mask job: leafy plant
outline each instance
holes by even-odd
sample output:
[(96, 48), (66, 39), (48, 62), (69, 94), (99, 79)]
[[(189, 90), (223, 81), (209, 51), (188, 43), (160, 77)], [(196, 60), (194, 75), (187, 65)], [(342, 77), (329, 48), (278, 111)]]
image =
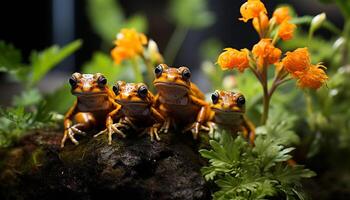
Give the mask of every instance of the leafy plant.
[(268, 135), (260, 135), (256, 138), (254, 147), (250, 146), (247, 141), (240, 136), (234, 139), (231, 135), (223, 132), (220, 141), (210, 140), (211, 150), (201, 149), (200, 154), (209, 160), (209, 166), (203, 167), (202, 172), (206, 180), (215, 182), (220, 189), (213, 194), (213, 199), (265, 199), (268, 197), (279, 197), (289, 199), (304, 199), (304, 195), (301, 189), (300, 179), (304, 178), (310, 178), (316, 174), (300, 165), (288, 165), (287, 162), (291, 157), (290, 153), (294, 148), (291, 147), (287, 148), (278, 140)]
[(10, 146), (13, 142), (17, 140), (26, 133), (32, 130), (41, 129), (55, 126), (57, 121), (56, 120), (53, 113), (47, 109), (45, 103), (41, 102), (36, 108), (32, 109), (26, 108), (23, 106), (12, 107), (6, 108), (0, 108), (0, 147), (6, 147)]
[(24, 63), (23, 64), (21, 52), (12, 45), (4, 42), (0, 42), (0, 69), (2, 72), (6, 72), (14, 78), (14, 80), (23, 85), (25, 89), (20, 95), (13, 97), (13, 107), (5, 108), (0, 108), (0, 147), (5, 147), (9, 146), (22, 136), (29, 131), (53, 126), (57, 121), (54, 120), (53, 116), (57, 116), (52, 112), (55, 108), (47, 106), (44, 100), (44, 95), (35, 87), (46, 74), (55, 66), (74, 52), (81, 47), (82, 43), (79, 39), (73, 42), (61, 48), (55, 45), (39, 52), (35, 51), (32, 52), (30, 58), (30, 64)]

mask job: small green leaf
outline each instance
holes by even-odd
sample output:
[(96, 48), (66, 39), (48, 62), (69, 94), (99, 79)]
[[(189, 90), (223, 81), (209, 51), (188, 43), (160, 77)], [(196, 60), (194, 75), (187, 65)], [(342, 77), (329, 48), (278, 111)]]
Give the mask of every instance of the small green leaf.
[(56, 45), (53, 46), (40, 52), (32, 52), (32, 53), (30, 58), (33, 72), (31, 80), (31, 85), (34, 85), (40, 81), (47, 73), (47, 72), (64, 59), (72, 54), (81, 47), (82, 43), (82, 41), (81, 40), (77, 40), (68, 44), (62, 48), (60, 48)]

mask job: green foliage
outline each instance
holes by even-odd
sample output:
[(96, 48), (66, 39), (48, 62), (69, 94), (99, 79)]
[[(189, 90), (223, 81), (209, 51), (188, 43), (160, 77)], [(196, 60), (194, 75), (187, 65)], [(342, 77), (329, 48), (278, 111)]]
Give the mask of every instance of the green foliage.
[(13, 101), (13, 105), (18, 106), (29, 107), (27, 106), (37, 105), (43, 98), (42, 94), (40, 93), (38, 89), (34, 88), (33, 89), (29, 89), (24, 91), (19, 95), (18, 96), (14, 96)]
[(9, 146), (29, 131), (53, 126), (56, 123), (51, 112), (55, 107), (48, 107), (43, 101), (43, 96), (35, 86), (48, 72), (51, 69), (56, 65), (81, 47), (82, 43), (80, 40), (77, 40), (61, 48), (56, 45), (39, 52), (33, 51), (30, 57), (30, 64), (26, 64), (22, 63), (21, 52), (10, 45), (0, 41), (0, 70), (9, 73), (26, 88), (24, 90), (20, 95), (13, 98), (13, 103), (14, 107), (10, 107), (6, 109), (2, 108), (0, 110), (0, 147), (5, 147)]
[(0, 42), (0, 54), (2, 54), (0, 57), (0, 71), (8, 73), (12, 75), (26, 87), (32, 87), (38, 83), (47, 73), (51, 69), (74, 52), (81, 47), (82, 43), (80, 40), (77, 40), (72, 42), (61, 48), (55, 45), (44, 50), (39, 52), (33, 51), (30, 57), (30, 64), (25, 64), (21, 62), (22, 60), (20, 51), (16, 49), (11, 45)]
[(71, 93), (71, 89), (68, 83), (67, 83), (63, 85), (63, 86), (59, 88), (54, 92), (50, 94), (46, 95), (45, 100), (47, 105), (46, 105), (48, 110), (51, 110), (56, 112), (60, 114), (65, 114), (68, 110), (73, 104), (76, 98)]
[[(126, 62), (123, 63), (124, 66), (115, 64), (109, 55), (106, 54), (101, 52), (95, 52), (92, 57), (92, 58), (89, 62), (85, 63), (82, 69), (83, 73), (96, 73), (98, 72), (103, 74), (106, 76), (107, 80), (116, 80), (125, 79), (132, 80), (132, 77), (129, 75), (132, 74), (129, 70)], [(109, 83), (112, 84), (114, 83)]]
[(315, 173), (307, 169), (300, 165), (291, 166), (286, 163), (291, 157), (290, 153), (294, 148), (286, 148), (276, 139), (267, 135), (257, 135), (254, 148), (245, 140), (240, 136), (235, 139), (227, 133), (223, 133), (220, 142), (214, 140), (210, 140), (211, 150), (200, 149), (201, 155), (209, 160), (209, 166), (203, 167), (202, 172), (206, 180), (212, 180), (217, 184), (220, 189), (213, 194), (214, 199), (265, 199), (268, 197), (285, 197), (288, 199), (303, 199), (303, 193), (301, 189), (300, 179), (315, 176)]
[(256, 130), (256, 134), (259, 135), (269, 135), (269, 137), (272, 137), (280, 144), (288, 146), (291, 145), (295, 145), (299, 144), (300, 140), (299, 136), (293, 131), (295, 129), (294, 125), (296, 120), (297, 120), (297, 116), (293, 113), (289, 112), (280, 106), (274, 106), (271, 110), (270, 116), (267, 122), (264, 126), (257, 127)]
[(185, 27), (189, 27), (194, 29), (203, 28), (210, 26), (214, 22), (215, 18), (212, 12), (208, 10), (208, 7), (207, 0), (172, 0), (170, 3), (170, 13), (171, 17), (175, 23), (176, 24)]
[(11, 44), (7, 44), (3, 41), (0, 41), (0, 67), (1, 71), (6, 71), (15, 70), (19, 67), (20, 67), (22, 59), (21, 52), (12, 45)]
[(87, 9), (88, 16), (91, 23), (95, 31), (103, 40), (107, 44), (111, 44), (119, 30), (126, 27), (131, 28), (131, 27), (141, 32), (145, 32), (147, 28), (147, 22), (145, 16), (139, 14), (133, 15), (127, 19), (124, 14), (122, 9), (116, 0), (88, 0)]
[(11, 145), (15, 141), (26, 133), (31, 130), (40, 129), (53, 126), (55, 123), (54, 116), (46, 107), (45, 103), (41, 102), (35, 109), (30, 109), (23, 106), (11, 107), (5, 109), (0, 107), (0, 147), (7, 147)]
[(62, 48), (56, 45), (52, 45), (54, 46), (48, 48), (43, 51), (39, 52), (33, 51), (30, 57), (32, 72), (31, 84), (34, 85), (39, 81), (46, 75), (48, 71), (58, 64), (60, 62), (66, 58), (80, 48), (82, 44), (82, 40), (77, 40), (68, 44)]

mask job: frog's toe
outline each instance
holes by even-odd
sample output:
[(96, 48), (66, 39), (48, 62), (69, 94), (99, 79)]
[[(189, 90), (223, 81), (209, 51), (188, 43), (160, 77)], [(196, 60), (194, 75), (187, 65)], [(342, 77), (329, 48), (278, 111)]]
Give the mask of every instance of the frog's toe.
[(76, 145), (80, 144), (79, 143), (74, 137), (74, 133), (72, 129), (70, 127), (68, 130), (68, 135), (71, 141)]
[(153, 127), (149, 128), (148, 132), (151, 138), (151, 142), (152, 140), (153, 142), (155, 137), (156, 141), (160, 141), (161, 140), (158, 134), (158, 128), (156, 127)]
[(71, 127), (71, 129), (74, 133), (75, 134), (79, 134), (85, 136), (87, 135), (87, 133), (83, 131), (82, 131), (75, 127)]
[(93, 136), (95, 138), (106, 133), (107, 131), (107, 129), (106, 129), (104, 130), (103, 130)]
[(127, 136), (122, 132), (124, 131), (122, 131), (117, 127), (119, 127), (121, 126), (113, 125), (112, 124), (111, 129), (112, 129), (114, 133), (116, 133), (122, 137), (124, 138)]

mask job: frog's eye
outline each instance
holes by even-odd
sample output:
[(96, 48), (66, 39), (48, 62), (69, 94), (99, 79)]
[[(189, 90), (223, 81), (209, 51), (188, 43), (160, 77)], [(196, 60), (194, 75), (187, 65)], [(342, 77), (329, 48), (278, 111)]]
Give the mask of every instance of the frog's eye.
[(144, 85), (143, 85), (139, 87), (138, 91), (138, 95), (143, 98), (147, 96), (148, 92), (148, 90), (146, 86)]
[(97, 82), (97, 84), (101, 87), (105, 86), (107, 84), (107, 80), (106, 77), (105, 77), (101, 75), (102, 76), (98, 77)]
[(163, 67), (160, 65), (159, 65), (155, 68), (154, 72), (157, 77), (158, 77), (162, 74), (163, 70)]
[(211, 97), (213, 104), (216, 104), (218, 102), (219, 98), (219, 94), (216, 92), (214, 92), (211, 96)]
[(191, 78), (191, 73), (189, 69), (184, 69), (182, 72), (182, 77), (187, 80)]
[(244, 105), (245, 104), (245, 100), (244, 96), (239, 96), (236, 101), (238, 106), (240, 107)]
[(70, 83), (71, 87), (75, 88), (73, 87), (76, 87), (77, 83), (77, 79), (73, 76), (69, 78), (69, 85)]
[(119, 94), (119, 85), (117, 84), (113, 86), (112, 89), (116, 96), (117, 95)]

